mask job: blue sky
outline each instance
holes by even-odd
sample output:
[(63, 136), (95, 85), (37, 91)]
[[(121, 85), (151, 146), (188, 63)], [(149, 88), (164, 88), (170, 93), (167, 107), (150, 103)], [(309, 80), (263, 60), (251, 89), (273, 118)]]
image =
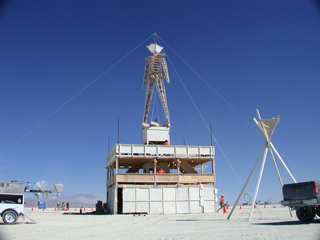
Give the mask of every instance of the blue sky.
[[(320, 55), (320, 7), (317, 1), (89, 1), (59, 1), (8, 1), (0, 7), (0, 80), (0, 169), (1, 181), (17, 180), (34, 182), (45, 180), (50, 184), (59, 182), (64, 184), (63, 194), (90, 193), (96, 195), (105, 195), (106, 173), (105, 169), (109, 135), (112, 147), (117, 141), (117, 122), (120, 118), (120, 143), (141, 144), (141, 124), (144, 108), (145, 90), (141, 89), (145, 64), (149, 52), (146, 46), (154, 41), (152, 35), (155, 31), (161, 39), (166, 51), (171, 84), (165, 84), (172, 127), (172, 145), (210, 145), (210, 133), (192, 102), (196, 104), (206, 124), (212, 123), (213, 133), (222, 149), (216, 148), (216, 170), (219, 195), (224, 194), (229, 202), (234, 202), (263, 146), (265, 140), (252, 120), (256, 115), (255, 109), (259, 109), (263, 119), (282, 116), (271, 140), (298, 181), (319, 180), (320, 161), (318, 156), (320, 125), (319, 97)], [(281, 200), (281, 189), (269, 154), (257, 199), (263, 201), (271, 200), (275, 202)], [(260, 164), (246, 190), (253, 197)], [(164, 122), (161, 105), (157, 101), (154, 116)], [(278, 162), (284, 183), (292, 181)], [(239, 178), (234, 173), (228, 162), (229, 161)], [(182, 84), (186, 86), (192, 101)]]

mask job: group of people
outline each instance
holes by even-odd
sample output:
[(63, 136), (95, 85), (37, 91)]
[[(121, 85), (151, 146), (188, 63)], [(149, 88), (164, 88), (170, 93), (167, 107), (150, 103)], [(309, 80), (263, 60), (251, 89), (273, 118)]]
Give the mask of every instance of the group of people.
[(60, 207), (60, 203), (58, 201), (57, 205), (57, 209), (60, 210), (64, 210), (68, 211), (69, 209), (69, 202), (66, 203), (66, 205), (63, 201)]

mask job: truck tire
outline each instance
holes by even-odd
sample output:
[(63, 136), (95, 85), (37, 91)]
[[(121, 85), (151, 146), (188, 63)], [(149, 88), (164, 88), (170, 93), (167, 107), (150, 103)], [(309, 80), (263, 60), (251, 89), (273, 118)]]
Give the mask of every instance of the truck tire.
[(296, 210), (296, 215), (297, 217), (301, 222), (308, 223), (312, 222), (315, 216), (315, 214), (311, 208), (309, 207), (302, 207)]
[(319, 207), (315, 209), (315, 212), (318, 217), (320, 217), (320, 207)]
[(15, 224), (17, 221), (18, 217), (17, 213), (12, 210), (9, 210), (5, 212), (2, 217), (4, 223), (7, 224)]

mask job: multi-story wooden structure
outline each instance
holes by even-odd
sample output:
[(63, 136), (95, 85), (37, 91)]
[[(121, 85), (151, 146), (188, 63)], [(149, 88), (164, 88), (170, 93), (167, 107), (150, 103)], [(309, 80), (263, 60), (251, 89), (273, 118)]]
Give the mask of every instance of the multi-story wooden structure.
[[(170, 120), (163, 80), (165, 77), (169, 83), (169, 76), (166, 62), (164, 58), (165, 54), (160, 54), (162, 47), (156, 44), (152, 44), (148, 46), (153, 56), (148, 57), (144, 76), (143, 87), (147, 86), (145, 107), (142, 125), (143, 141), (143, 145), (116, 144), (110, 153), (107, 158), (107, 207), (109, 212), (114, 214), (129, 213), (142, 213), (155, 214), (178, 213), (202, 213), (215, 212), (217, 209), (217, 190), (215, 186), (215, 152), (213, 146), (185, 146), (165, 145), (170, 138)], [(151, 124), (147, 124), (148, 114), (155, 86), (156, 86), (163, 108), (167, 123), (163, 125), (159, 123), (151, 121)], [(209, 166), (212, 167), (209, 171), (204, 168)], [(158, 172), (159, 168), (165, 172)]]
[[(116, 144), (107, 159), (107, 200), (108, 210), (112, 213), (136, 213), (140, 212), (152, 214), (171, 213), (195, 213), (216, 212), (217, 201), (215, 184), (214, 155), (214, 147), (190, 146), (143, 145), (138, 145)], [(203, 164), (211, 162), (212, 169), (211, 173), (203, 173)], [(159, 166), (166, 172), (162, 174), (157, 173)], [(200, 173), (195, 169), (198, 165)]]

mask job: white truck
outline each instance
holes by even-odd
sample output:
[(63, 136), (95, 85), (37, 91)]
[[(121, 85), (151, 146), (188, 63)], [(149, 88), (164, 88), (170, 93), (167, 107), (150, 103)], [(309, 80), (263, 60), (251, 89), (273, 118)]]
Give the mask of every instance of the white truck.
[(23, 216), (24, 214), (24, 199), (25, 185), (24, 183), (12, 182), (0, 182), (0, 215), (2, 219), (5, 224), (15, 224), (17, 221), (19, 216)]

